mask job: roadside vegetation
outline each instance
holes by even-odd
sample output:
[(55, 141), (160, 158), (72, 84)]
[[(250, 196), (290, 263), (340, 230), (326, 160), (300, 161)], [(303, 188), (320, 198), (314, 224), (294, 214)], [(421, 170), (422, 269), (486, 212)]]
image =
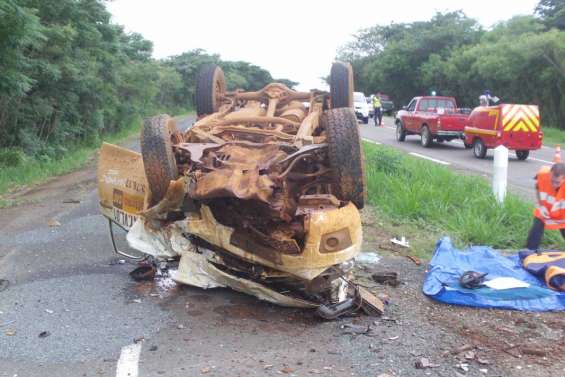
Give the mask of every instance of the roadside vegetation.
[[(104, 138), (127, 134), (143, 117), (165, 112), (174, 115), (189, 111), (193, 106), (196, 72), (202, 64), (210, 62), (218, 64), (224, 69), (229, 89), (240, 88), (254, 91), (274, 80), (267, 70), (247, 62), (222, 60), (219, 55), (209, 54), (199, 49), (160, 60), (152, 59), (152, 42), (137, 33), (126, 33), (122, 27), (111, 22), (103, 0), (0, 0), (0, 195), (19, 185), (26, 184), (82, 166)], [(276, 79), (292, 87), (298, 83), (285, 79)]]
[(11, 200), (1, 198), (2, 194), (6, 193), (11, 188), (25, 186), (46, 180), (51, 177), (64, 174), (80, 168), (86, 165), (94, 157), (95, 153), (103, 142), (118, 143), (133, 135), (138, 134), (143, 120), (139, 118), (129, 123), (131, 124), (110, 135), (102, 136), (99, 142), (86, 145), (82, 145), (78, 144), (74, 145), (58, 159), (39, 159), (28, 156), (17, 149), (5, 149), (0, 152), (0, 165), (4, 165), (0, 170), (0, 208), (13, 204)]
[[(369, 197), (369, 203), (375, 207), (382, 223), (388, 223), (411, 234), (403, 234), (409, 238), (423, 238), (426, 242), (428, 256), (434, 249), (430, 234), (435, 235), (434, 240), (443, 235), (450, 235), (460, 246), (469, 245), (488, 245), (502, 249), (520, 249), (524, 247), (528, 232), (532, 222), (533, 205), (509, 193), (503, 204), (496, 204), (489, 182), (481, 178), (459, 175), (446, 168), (430, 162), (408, 156), (389, 147), (364, 143)], [(559, 232), (549, 231), (544, 238), (544, 247), (558, 246), (562, 250), (565, 246)]]
[(565, 132), (559, 129), (547, 127), (542, 126), (542, 130), (544, 134), (543, 143), (544, 145), (551, 146), (559, 145), (565, 148)]
[[(378, 25), (360, 30), (351, 41), (340, 49), (338, 58), (353, 62), (356, 89), (367, 94), (379, 91), (388, 94), (398, 107), (407, 104), (412, 97), (419, 95), (428, 95), (434, 90), (439, 95), (454, 96), (461, 107), (472, 108), (478, 106), (478, 97), (488, 88), (505, 103), (530, 104), (539, 105), (544, 127), (565, 130), (565, 2), (561, 0), (540, 0), (533, 15), (517, 16), (486, 30), (475, 20), (461, 12), (439, 13), (430, 20), (410, 23), (394, 23), (387, 26)], [(548, 140), (552, 142), (555, 131), (551, 130)]]

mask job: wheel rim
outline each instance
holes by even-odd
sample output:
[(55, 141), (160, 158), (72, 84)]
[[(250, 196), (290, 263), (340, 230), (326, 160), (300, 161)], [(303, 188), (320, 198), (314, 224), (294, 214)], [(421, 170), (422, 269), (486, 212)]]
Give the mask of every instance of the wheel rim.
[(422, 145), (427, 145), (428, 143), (428, 137), (429, 137), (428, 133), (427, 128), (423, 128), (425, 129), (422, 131), (421, 142), (422, 140)]
[(482, 146), (480, 142), (476, 142), (474, 148), (474, 149), (476, 156), (481, 156), (482, 154)]

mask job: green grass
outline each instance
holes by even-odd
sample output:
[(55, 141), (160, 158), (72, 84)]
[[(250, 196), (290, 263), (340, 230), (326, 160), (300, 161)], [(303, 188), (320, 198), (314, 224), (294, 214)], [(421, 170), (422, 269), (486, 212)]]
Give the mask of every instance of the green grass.
[(565, 146), (565, 131), (560, 129), (547, 127), (543, 127), (542, 130), (544, 134), (543, 143), (544, 144), (549, 146), (553, 146), (557, 144), (561, 146)]
[[(408, 156), (388, 147), (364, 143), (369, 197), (369, 203), (376, 207), (382, 223), (388, 224), (389, 230), (393, 232), (395, 228), (408, 229), (413, 234), (404, 234), (411, 238), (417, 234), (425, 239), (429, 253), (433, 252), (433, 244), (430, 245), (429, 235), (439, 236), (448, 235), (460, 246), (472, 244), (488, 245), (503, 249), (518, 249), (524, 247), (530, 225), (532, 221), (533, 204), (524, 201), (510, 193), (503, 204), (496, 204), (489, 184), (484, 178), (459, 175), (442, 166)], [(556, 245), (563, 248), (565, 244), (558, 232), (548, 231), (544, 238), (545, 246)]]
[(9, 167), (0, 167), (0, 208), (10, 205), (19, 203), (17, 200), (9, 200), (1, 197), (7, 193), (22, 186), (39, 183), (51, 177), (67, 173), (85, 166), (94, 156), (102, 141), (116, 143), (120, 142), (138, 132), (142, 121), (138, 119), (118, 132), (114, 134), (103, 137), (101, 142), (93, 145), (80, 145), (73, 148), (58, 160), (40, 161), (28, 157), (24, 162), (17, 166)]

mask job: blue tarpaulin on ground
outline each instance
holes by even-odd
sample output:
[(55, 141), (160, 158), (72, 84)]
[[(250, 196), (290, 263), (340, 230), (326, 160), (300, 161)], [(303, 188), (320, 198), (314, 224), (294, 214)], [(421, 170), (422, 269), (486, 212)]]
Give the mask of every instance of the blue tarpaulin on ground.
[[(475, 246), (462, 251), (455, 248), (450, 239), (446, 237), (438, 241), (434, 255), (429, 264), (423, 287), (423, 293), (434, 299), (445, 303), (485, 308), (512, 309), (526, 311), (554, 311), (565, 310), (565, 292), (556, 292), (546, 287), (545, 283), (528, 272), (523, 268), (518, 255), (502, 256), (490, 247), (482, 246)], [(528, 283), (528, 287), (504, 289), (493, 289), (485, 286), (477, 289), (465, 289), (459, 283), (459, 278), (465, 271), (476, 271), (488, 274), (486, 280), (504, 277), (513, 278)]]

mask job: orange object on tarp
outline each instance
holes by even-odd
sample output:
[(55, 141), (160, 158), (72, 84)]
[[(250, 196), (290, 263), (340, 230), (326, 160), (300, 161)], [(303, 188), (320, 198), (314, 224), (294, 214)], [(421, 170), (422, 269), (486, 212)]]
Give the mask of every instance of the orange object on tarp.
[(539, 253), (527, 251), (522, 251), (520, 254), (520, 258), (525, 269), (539, 278), (545, 281), (546, 285), (550, 288), (559, 291), (565, 291), (565, 252), (557, 251), (548, 251)]

